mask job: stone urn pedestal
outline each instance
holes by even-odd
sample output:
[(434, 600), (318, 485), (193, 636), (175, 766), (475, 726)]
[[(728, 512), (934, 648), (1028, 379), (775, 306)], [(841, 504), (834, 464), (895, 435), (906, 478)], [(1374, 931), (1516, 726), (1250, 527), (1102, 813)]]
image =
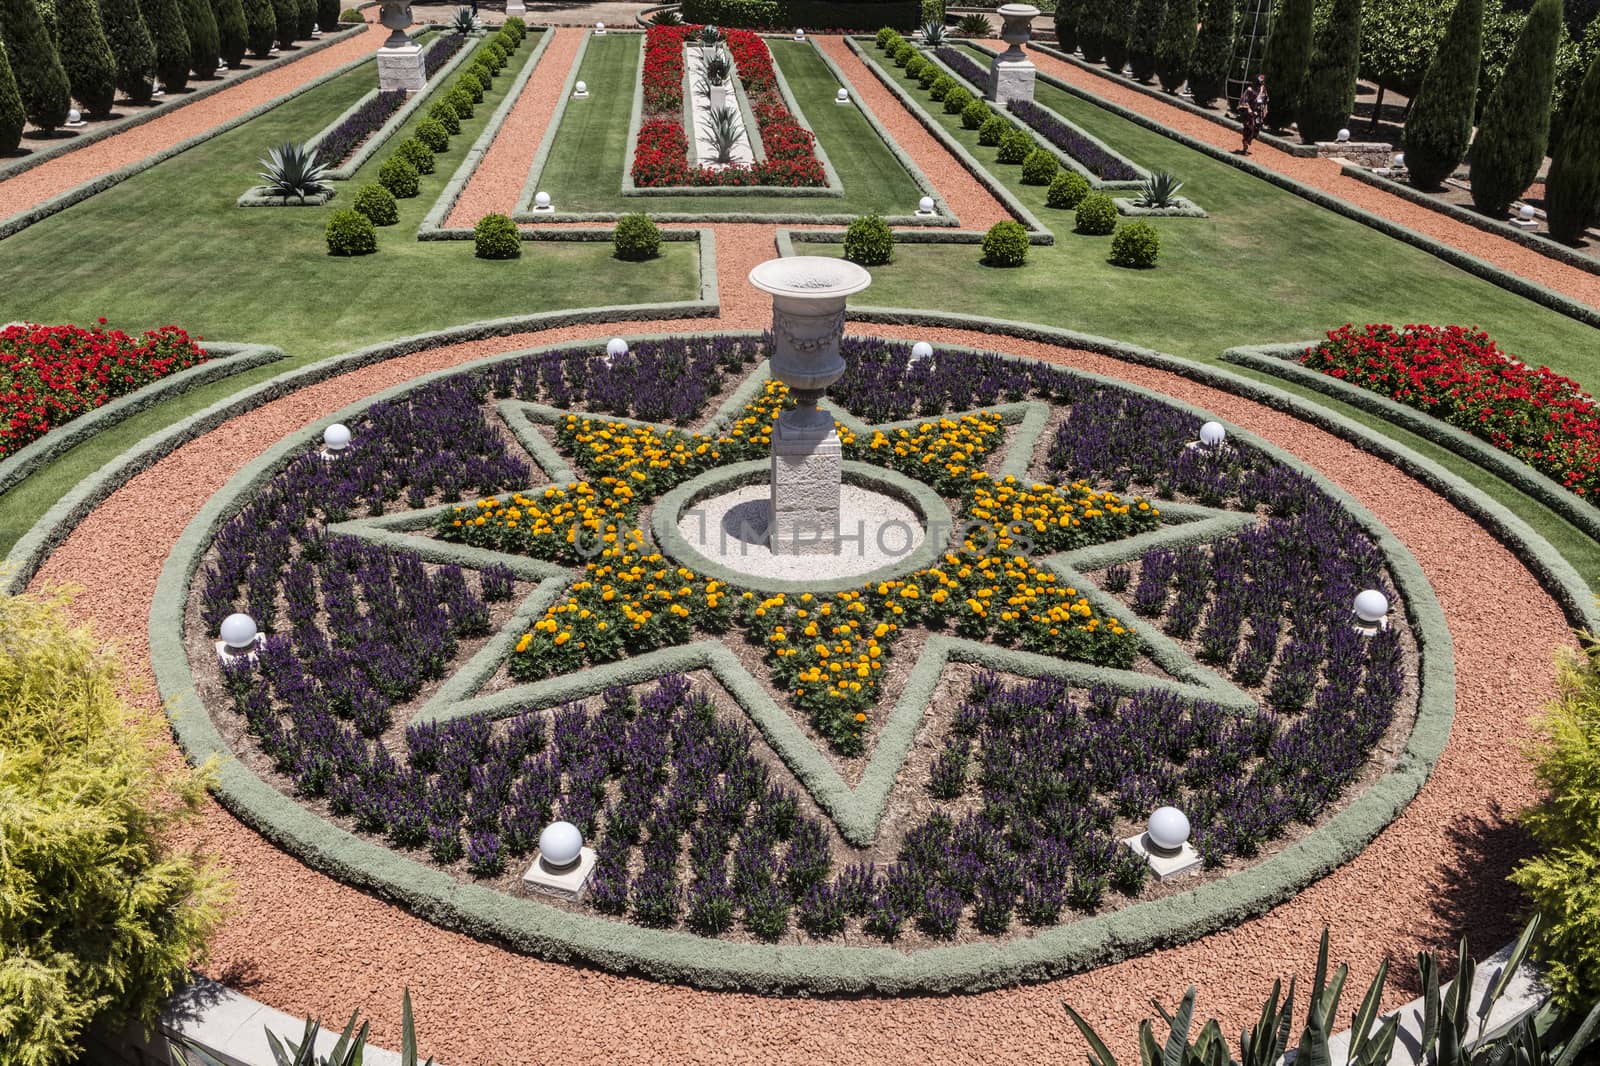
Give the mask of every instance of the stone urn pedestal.
[(405, 34), (405, 29), (412, 23), (411, 0), (384, 0), (380, 9), (380, 23), (392, 31), (377, 54), (380, 91), (404, 90), (408, 92), (419, 92), (424, 86), (426, 80), (422, 47)]
[(802, 256), (768, 260), (754, 268), (748, 277), (754, 286), (773, 295), (773, 349), (770, 374), (789, 387), (797, 405), (779, 416), (773, 431), (767, 543), (773, 555), (836, 555), (839, 550), (842, 448), (832, 417), (817, 406), (829, 387), (843, 374), (846, 365), (840, 352), (847, 297), (870, 286), (872, 278), (866, 270), (848, 261), (826, 257)]
[(1001, 106), (1014, 99), (1032, 101), (1034, 96), (1035, 66), (1022, 48), (1031, 38), (1031, 23), (1040, 13), (1039, 9), (1031, 5), (1018, 3), (1008, 3), (999, 7), (996, 12), (1004, 19), (1000, 36), (1008, 45), (1007, 50), (996, 55), (991, 64), (987, 97)]
[(523, 17), (526, 13), (526, 8), (524, 0), (508, 0), (505, 9), (506, 17)]

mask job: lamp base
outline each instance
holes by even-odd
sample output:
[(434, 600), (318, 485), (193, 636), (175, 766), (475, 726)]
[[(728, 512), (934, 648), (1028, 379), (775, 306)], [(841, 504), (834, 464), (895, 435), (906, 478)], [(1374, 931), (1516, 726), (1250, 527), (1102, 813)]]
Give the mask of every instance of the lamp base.
[(588, 847), (581, 847), (578, 861), (559, 869), (546, 864), (540, 855), (536, 857), (522, 879), (524, 894), (531, 892), (574, 901), (581, 899), (597, 859), (596, 852)]
[(1146, 833), (1141, 833), (1133, 837), (1125, 838), (1122, 843), (1147, 860), (1159, 881), (1164, 882), (1198, 871), (1202, 864), (1197, 852), (1192, 845), (1186, 842), (1174, 852), (1166, 851), (1155, 846)]

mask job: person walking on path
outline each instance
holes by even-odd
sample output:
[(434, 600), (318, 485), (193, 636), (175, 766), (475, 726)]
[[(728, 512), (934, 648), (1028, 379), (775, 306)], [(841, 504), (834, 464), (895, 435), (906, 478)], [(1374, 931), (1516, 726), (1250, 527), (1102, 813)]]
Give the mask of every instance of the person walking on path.
[(1242, 124), (1243, 145), (1240, 154), (1249, 155), (1251, 147), (1265, 121), (1268, 112), (1269, 100), (1264, 74), (1258, 74), (1254, 85), (1248, 85), (1241, 94), (1238, 110)]

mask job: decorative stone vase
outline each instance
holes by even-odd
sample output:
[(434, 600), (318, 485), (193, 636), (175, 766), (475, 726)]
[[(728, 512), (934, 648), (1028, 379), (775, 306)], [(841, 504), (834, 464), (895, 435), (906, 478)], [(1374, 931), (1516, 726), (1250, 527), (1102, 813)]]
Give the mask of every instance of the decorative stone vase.
[(405, 30), (412, 22), (411, 0), (384, 0), (380, 8), (380, 23), (392, 31), (377, 54), (380, 90), (385, 91), (400, 89), (415, 93), (423, 88), (426, 81), (422, 47), (405, 34)]
[(1031, 39), (1031, 23), (1040, 13), (1039, 9), (1029, 4), (1009, 3), (999, 7), (997, 11), (1004, 21), (1000, 36), (1008, 45), (1007, 50), (996, 55), (991, 64), (987, 98), (1002, 105), (1014, 99), (1033, 101), (1036, 68), (1022, 47)]
[(827, 257), (801, 256), (768, 260), (754, 268), (748, 277), (754, 286), (773, 295), (773, 349), (770, 366), (772, 376), (789, 387), (797, 405), (779, 416), (773, 431), (771, 489), (767, 534), (772, 553), (833, 555), (838, 552), (842, 448), (832, 417), (817, 406), (829, 387), (842, 376), (846, 366), (840, 351), (848, 296), (869, 287), (872, 275), (855, 263)]

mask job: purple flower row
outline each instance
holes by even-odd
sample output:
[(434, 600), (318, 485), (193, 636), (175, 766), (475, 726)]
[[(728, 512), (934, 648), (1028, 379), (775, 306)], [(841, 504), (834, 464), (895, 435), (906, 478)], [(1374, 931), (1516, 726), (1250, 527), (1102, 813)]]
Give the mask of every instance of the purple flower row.
[(320, 162), (331, 167), (341, 165), (368, 137), (385, 123), (406, 102), (407, 94), (404, 90), (381, 91), (365, 102), (319, 140), (316, 146)]
[(1046, 109), (1031, 101), (1013, 99), (1006, 104), (1009, 111), (1042, 136), (1103, 180), (1130, 180), (1138, 177), (1138, 173), (1129, 165), (1111, 154), (1099, 144)]
[(430, 79), (456, 54), (464, 47), (468, 39), (464, 34), (444, 34), (431, 42), (423, 57), (425, 79)]
[(942, 46), (935, 49), (935, 54), (939, 60), (976, 88), (985, 87), (988, 83), (989, 73), (963, 49), (950, 46)]

